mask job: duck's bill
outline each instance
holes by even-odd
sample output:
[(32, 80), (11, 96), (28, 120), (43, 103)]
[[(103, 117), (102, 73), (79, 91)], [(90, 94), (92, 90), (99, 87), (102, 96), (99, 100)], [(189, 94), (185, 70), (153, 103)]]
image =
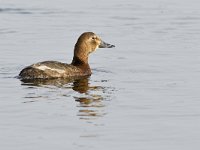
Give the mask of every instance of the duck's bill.
[(107, 43), (103, 41), (102, 40), (99, 46), (99, 48), (112, 48), (116, 46), (114, 45), (112, 45)]

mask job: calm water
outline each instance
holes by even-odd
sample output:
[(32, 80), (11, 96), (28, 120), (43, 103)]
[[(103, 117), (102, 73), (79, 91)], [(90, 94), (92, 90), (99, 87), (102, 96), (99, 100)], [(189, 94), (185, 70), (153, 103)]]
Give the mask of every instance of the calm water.
[[(0, 150), (56, 150), (73, 150), (103, 150), (119, 150), (123, 149), (130, 150), (195, 150), (199, 150), (200, 146), (200, 27), (200, 2), (196, 0), (109, 0), (96, 1), (88, 0), (82, 1), (75, 0), (70, 2), (63, 0), (38, 0), (34, 1), (26, 0), (0, 0), (0, 121)], [(15, 78), (23, 67), (39, 61), (54, 60), (65, 62), (71, 62), (73, 51), (73, 47), (79, 35), (86, 31), (92, 31), (100, 35), (104, 41), (117, 45), (115, 49), (98, 49), (90, 58), (90, 62), (93, 72), (92, 77), (71, 82), (56, 80), (43, 83), (39, 82), (33, 85), (23, 83)]]

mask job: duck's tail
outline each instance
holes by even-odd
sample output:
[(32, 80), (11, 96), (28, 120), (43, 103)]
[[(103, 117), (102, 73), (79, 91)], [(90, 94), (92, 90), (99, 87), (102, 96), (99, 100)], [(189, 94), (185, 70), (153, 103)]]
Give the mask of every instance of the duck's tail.
[(48, 75), (43, 71), (36, 68), (34, 68), (30, 66), (29, 66), (25, 68), (19, 73), (19, 78), (22, 80), (37, 79), (39, 79), (44, 78), (42, 79), (48, 78)]

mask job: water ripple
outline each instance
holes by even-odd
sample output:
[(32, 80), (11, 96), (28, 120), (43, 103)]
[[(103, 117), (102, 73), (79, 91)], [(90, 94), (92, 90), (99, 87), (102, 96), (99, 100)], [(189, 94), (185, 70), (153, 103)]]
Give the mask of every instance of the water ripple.
[(40, 9), (36, 8), (32, 9), (16, 8), (0, 8), (0, 13), (13, 14), (21, 14), (25, 15), (34, 14), (45, 14), (50, 15), (48, 14), (62, 13), (61, 11), (49, 10)]
[(111, 87), (106, 87), (94, 84), (99, 84), (99, 82), (105, 83), (105, 80), (97, 82), (90, 79), (90, 77), (83, 77), (85, 78), (67, 79), (63, 79), (41, 80), (32, 80), (22, 81), (21, 86), (22, 84), (27, 92), (27, 93), (23, 98), (27, 99), (22, 103), (29, 103), (38, 102), (43, 99), (44, 100), (58, 100), (63, 98), (63, 97), (67, 98), (66, 97), (74, 99), (77, 103), (76, 107), (79, 109), (77, 115), (80, 119), (87, 120), (88, 120), (104, 116), (106, 113), (103, 108), (106, 107), (105, 102), (110, 100), (114, 91), (115, 90)]

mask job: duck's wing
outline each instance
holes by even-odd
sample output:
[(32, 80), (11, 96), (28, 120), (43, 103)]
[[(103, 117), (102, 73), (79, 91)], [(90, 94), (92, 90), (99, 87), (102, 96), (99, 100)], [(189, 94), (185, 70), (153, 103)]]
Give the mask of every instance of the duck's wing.
[(37, 79), (41, 78), (45, 79), (52, 78), (58, 78), (62, 77), (66, 78), (67, 77), (75, 76), (80, 73), (80, 69), (72, 65), (59, 62), (55, 61), (43, 61), (45, 62), (40, 62), (27, 67), (22, 70), (19, 75), (22, 79)]
[(69, 64), (63, 63), (56, 61), (43, 61), (45, 62), (41, 62), (31, 65), (31, 67), (41, 70), (46, 71), (44, 70), (49, 70), (54, 71), (59, 73), (63, 73), (69, 70), (69, 72), (72, 68), (75, 72), (76, 69), (77, 68)]
[(56, 73), (63, 76), (63, 75), (68, 76), (76, 76), (74, 75), (80, 72), (80, 69), (70, 64), (63, 63), (56, 61), (45, 61), (43, 62), (42, 62), (32, 65), (33, 67), (46, 72), (47, 71), (49, 71), (50, 74), (55, 73)]

